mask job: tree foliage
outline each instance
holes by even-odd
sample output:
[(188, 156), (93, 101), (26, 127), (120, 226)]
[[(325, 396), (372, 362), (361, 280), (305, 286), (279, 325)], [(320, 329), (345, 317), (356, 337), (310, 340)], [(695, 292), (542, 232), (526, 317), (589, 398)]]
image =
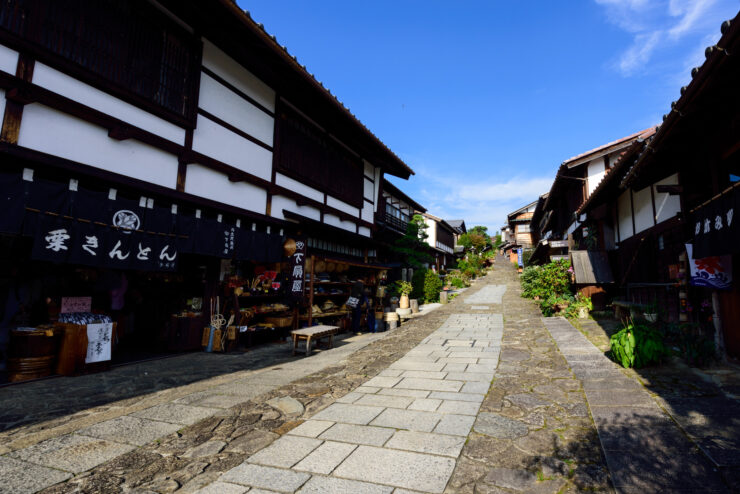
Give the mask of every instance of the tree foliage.
[(428, 252), (428, 246), (425, 241), (428, 237), (427, 230), (428, 226), (424, 220), (423, 216), (417, 214), (412, 217), (408, 224), (406, 233), (395, 241), (392, 250), (399, 254), (407, 265), (415, 269), (421, 269), (425, 264), (433, 262), (433, 258)]

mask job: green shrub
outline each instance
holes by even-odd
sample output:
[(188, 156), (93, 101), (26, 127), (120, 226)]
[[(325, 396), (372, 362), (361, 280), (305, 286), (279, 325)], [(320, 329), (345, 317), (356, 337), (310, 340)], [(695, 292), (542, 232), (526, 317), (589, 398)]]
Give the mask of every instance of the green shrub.
[(466, 284), (463, 273), (459, 270), (451, 270), (445, 277), (445, 283), (456, 288), (462, 288), (466, 286)]
[(424, 298), (427, 303), (439, 301), (439, 294), (442, 289), (443, 284), (439, 277), (435, 272), (431, 270), (427, 270), (424, 280)]
[(639, 368), (654, 363), (660, 362), (664, 357), (668, 355), (668, 351), (663, 342), (663, 337), (661, 333), (645, 325), (637, 325), (632, 322), (610, 338), (612, 359), (619, 363), (626, 368)]
[(423, 300), (424, 294), (424, 287), (425, 277), (428, 270), (423, 268), (421, 269), (416, 269), (414, 270), (411, 282), (413, 287), (413, 289), (410, 295), (411, 299)]
[(526, 298), (547, 298), (553, 295), (557, 296), (571, 293), (571, 288), (570, 277), (571, 269), (570, 262), (566, 260), (558, 260), (542, 266), (532, 266), (524, 269), (520, 278), (522, 286), (522, 296)]

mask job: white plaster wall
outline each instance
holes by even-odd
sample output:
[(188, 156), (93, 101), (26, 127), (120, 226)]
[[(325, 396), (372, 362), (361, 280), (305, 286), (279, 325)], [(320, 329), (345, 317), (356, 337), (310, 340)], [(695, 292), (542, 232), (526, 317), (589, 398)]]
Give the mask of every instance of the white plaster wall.
[(361, 217), (364, 220), (372, 223), (374, 220), (373, 216), (374, 214), (374, 205), (367, 202), (364, 202), (364, 206), (362, 210)]
[(18, 59), (18, 52), (15, 51), (3, 45), (0, 45), (0, 70), (15, 76), (16, 72)]
[(182, 145), (185, 139), (185, 129), (181, 128), (135, 106), (121, 100), (41, 63), (36, 62), (34, 69), (32, 82), (37, 85), (76, 101), (135, 126)]
[(369, 237), (371, 236), (371, 232), (369, 228), (360, 226), (359, 229), (359, 234), (364, 236)]
[(269, 181), (271, 180), (272, 160), (272, 152), (265, 149), (202, 116), (198, 116), (197, 123), (193, 138), (193, 149), (203, 154)]
[(370, 163), (365, 160), (363, 160), (364, 168), (364, 175), (367, 177), (374, 179), (375, 171), (375, 167)]
[(374, 189), (373, 201), (375, 206), (375, 210), (377, 211), (378, 203), (378, 197), (382, 176), (382, 172), (380, 168), (375, 168)]
[(177, 179), (178, 161), (175, 156), (134, 140), (117, 141), (108, 137), (106, 129), (91, 124), (39, 104), (25, 105), (19, 136), (18, 145), (36, 150), (166, 187), (175, 188)]
[(604, 177), (605, 173), (604, 157), (600, 157), (588, 163), (588, 196), (590, 196), (601, 181)]
[(214, 115), (253, 137), (268, 145), (273, 147), (274, 118), (258, 108), (203, 72), (201, 79), (200, 88), (199, 107)]
[(338, 217), (330, 214), (324, 214), (324, 223), (333, 226), (352, 232), (356, 232), (356, 224), (353, 222), (340, 220)]
[(633, 200), (635, 220), (635, 225), (636, 233), (641, 232), (655, 225), (653, 214), (651, 187), (646, 187), (638, 191), (633, 191)]
[(289, 189), (313, 200), (323, 203), (324, 197), (324, 193), (317, 190), (282, 174), (276, 172), (276, 184)]
[(0, 90), (0, 115), (4, 115), (5, 107), (6, 105), (5, 92), (4, 90)]
[(630, 190), (626, 190), (623, 194), (619, 196), (617, 205), (618, 209), (619, 241), (622, 241), (634, 235), (632, 220), (632, 212), (630, 194)]
[[(680, 197), (676, 195), (670, 195), (667, 193), (659, 193), (655, 189), (655, 197), (656, 219), (657, 223), (662, 222), (674, 217), (678, 213), (681, 211), (680, 201)], [(654, 188), (658, 185), (678, 185), (678, 174), (674, 174), (659, 181), (654, 184)]]
[(371, 181), (366, 178), (363, 179), (364, 185), (364, 187), (363, 196), (368, 199), (373, 200), (375, 189), (374, 191), (375, 184)]
[(436, 231), (437, 225), (435, 221), (424, 216), (425, 222), (428, 226), (426, 232), (428, 236), (426, 240), (429, 245), (436, 248)]
[(250, 184), (242, 182), (230, 182), (226, 175), (197, 164), (190, 164), (187, 168), (184, 192), (265, 215), (267, 194), (265, 190)]
[(203, 39), (204, 47), (202, 64), (209, 69), (271, 111), (275, 111), (275, 91), (268, 86), (230, 57), (206, 39)]
[(321, 217), (320, 211), (318, 209), (308, 206), (298, 206), (294, 200), (283, 196), (276, 195), (272, 197), (271, 216), (280, 219), (285, 219), (283, 212), (284, 209), (318, 221), (320, 221)]
[(327, 195), (327, 205), (334, 208), (357, 217), (361, 214), (359, 209), (335, 198)]

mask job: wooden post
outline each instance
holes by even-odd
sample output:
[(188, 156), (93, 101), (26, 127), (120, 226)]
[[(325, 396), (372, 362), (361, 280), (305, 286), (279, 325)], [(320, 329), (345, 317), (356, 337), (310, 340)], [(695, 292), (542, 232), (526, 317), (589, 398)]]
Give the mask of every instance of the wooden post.
[(312, 255), (311, 258), (310, 281), (309, 286), (310, 293), (309, 294), (309, 303), (308, 322), (308, 326), (311, 327), (312, 325), (312, 317), (314, 294), (314, 276), (315, 256)]

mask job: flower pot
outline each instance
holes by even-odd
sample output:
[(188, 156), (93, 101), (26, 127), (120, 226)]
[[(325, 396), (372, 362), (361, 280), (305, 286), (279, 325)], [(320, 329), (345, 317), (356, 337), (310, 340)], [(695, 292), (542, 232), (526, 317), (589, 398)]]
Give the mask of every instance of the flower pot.
[(399, 308), (404, 309), (408, 309), (409, 307), (409, 299), (408, 295), (401, 295), (400, 299), (399, 300)]
[(588, 318), (589, 312), (588, 308), (586, 307), (579, 307), (578, 312), (578, 318), (580, 319), (584, 319)]
[(558, 311), (563, 311), (567, 309), (569, 305), (568, 303), (562, 303), (560, 304), (556, 304), (555, 307), (556, 307)]

